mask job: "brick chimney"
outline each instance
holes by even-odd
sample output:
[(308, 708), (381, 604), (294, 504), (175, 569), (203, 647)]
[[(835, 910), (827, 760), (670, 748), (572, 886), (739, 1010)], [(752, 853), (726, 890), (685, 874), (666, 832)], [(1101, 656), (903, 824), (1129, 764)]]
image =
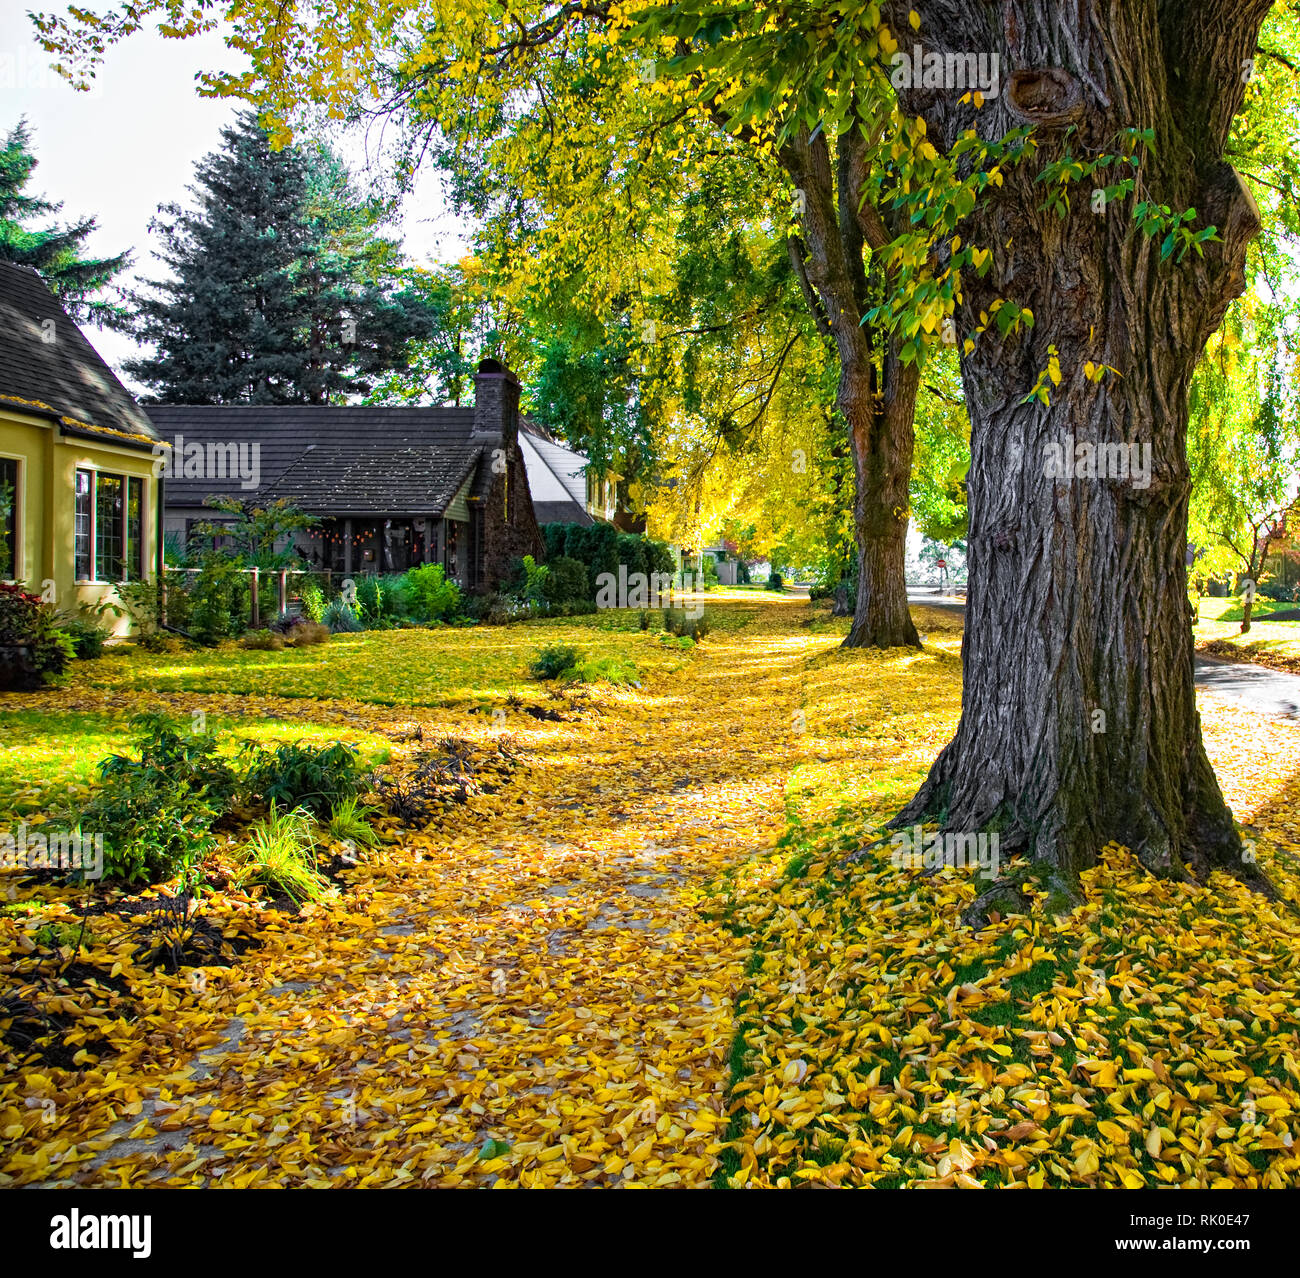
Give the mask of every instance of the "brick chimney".
[(515, 375), (501, 362), (489, 358), (481, 361), (474, 379), (475, 387), (474, 424), (470, 442), (490, 448), (505, 448), (507, 456), (513, 456), (517, 445), (520, 384)]

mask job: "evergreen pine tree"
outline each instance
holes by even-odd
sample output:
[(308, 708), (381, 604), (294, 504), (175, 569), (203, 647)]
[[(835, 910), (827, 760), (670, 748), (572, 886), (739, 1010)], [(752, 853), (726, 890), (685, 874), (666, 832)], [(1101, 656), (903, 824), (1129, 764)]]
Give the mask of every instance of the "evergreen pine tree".
[(24, 118), (19, 120), (0, 143), (0, 261), (35, 268), (74, 319), (98, 323), (121, 320), (121, 312), (109, 301), (92, 298), (129, 264), (128, 252), (106, 259), (85, 256), (85, 242), (98, 225), (94, 217), (63, 225), (56, 222), (33, 228), (30, 221), (58, 215), (64, 205), (24, 191), (38, 163), (31, 147), (31, 132)]
[(298, 404), (336, 402), (367, 393), (377, 376), (401, 365), (410, 339), (427, 334), (431, 310), (404, 288), (398, 245), (378, 234), (384, 208), (357, 194), (343, 164), (325, 148), (302, 144), (274, 151), (255, 115), (247, 111), (223, 131), (223, 147), (197, 165), (192, 207), (164, 206), (150, 227), (162, 238), (158, 258), (170, 269), (169, 279), (147, 281), (152, 293), (135, 293), (136, 337), (153, 347), (153, 354), (125, 364), (129, 373), (152, 390), (159, 403), (250, 403)]

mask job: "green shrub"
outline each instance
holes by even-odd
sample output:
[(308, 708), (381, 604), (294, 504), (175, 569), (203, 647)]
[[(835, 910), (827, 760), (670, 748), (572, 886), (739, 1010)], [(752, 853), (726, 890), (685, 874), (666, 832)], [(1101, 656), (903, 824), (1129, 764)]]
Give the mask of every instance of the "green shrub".
[(0, 645), (28, 648), (29, 656), (24, 663), (14, 662), (13, 685), (23, 690), (30, 690), (59, 681), (69, 664), (76, 656), (72, 637), (57, 626), (54, 612), (37, 597), (14, 585), (0, 583)]
[(60, 629), (68, 635), (73, 645), (75, 655), (78, 660), (92, 660), (101, 657), (108, 632), (103, 626), (84, 613), (73, 615), (64, 615), (59, 618), (58, 624)]
[(219, 755), (217, 737), (209, 732), (181, 731), (181, 725), (165, 714), (143, 713), (134, 716), (130, 721), (135, 733), (133, 745), (140, 755), (138, 762), (121, 755), (113, 755), (100, 764), (101, 775), (109, 778), (142, 769), (147, 773), (207, 794), (219, 803), (224, 803), (234, 793), (236, 780), (233, 768)]
[(578, 651), (570, 645), (555, 643), (541, 649), (529, 667), (529, 672), (533, 678), (540, 680), (550, 680), (569, 676), (574, 672), (578, 662)]
[(281, 813), (273, 801), (269, 816), (251, 826), (247, 842), (241, 847), (238, 856), (242, 866), (238, 882), (257, 884), (284, 895), (300, 906), (304, 901), (320, 899), (332, 890), (329, 882), (317, 869), (315, 856), (316, 830), (310, 814), (304, 809), (295, 807)]
[(558, 556), (550, 561), (547, 566), (549, 573), (546, 583), (545, 596), (550, 603), (557, 604), (588, 601), (592, 599), (592, 589), (586, 566), (579, 561), (563, 556)]
[(670, 546), (666, 543), (648, 538), (644, 538), (645, 549), (649, 572), (664, 574), (671, 576), (677, 571), (677, 567), (674, 555)]
[(408, 600), (412, 614), (420, 620), (429, 622), (449, 619), (457, 614), (461, 605), (460, 589), (455, 582), (447, 579), (443, 566), (439, 564), (425, 564), (410, 569), (406, 575)]
[(1294, 602), (1296, 598), (1296, 586), (1286, 586), (1276, 580), (1272, 580), (1257, 586), (1257, 594), (1275, 602)]
[(516, 601), (538, 604), (546, 602), (549, 598), (549, 570), (547, 566), (537, 564), (533, 556), (527, 555), (521, 558), (517, 557), (510, 562), (502, 586), (502, 593)]
[(340, 598), (333, 601), (326, 607), (321, 621), (333, 633), (356, 633), (362, 629), (361, 620), (351, 606)]
[(568, 529), (572, 525), (561, 523), (544, 524), (541, 528), (547, 561), (551, 562), (558, 558), (566, 556), (565, 547)]
[(61, 683), (69, 665), (76, 657), (76, 651), (72, 637), (47, 618), (41, 623), (33, 650), (33, 663), (42, 683), (46, 685)]
[(318, 817), (325, 817), (335, 804), (362, 793), (366, 785), (366, 778), (356, 750), (340, 741), (324, 747), (301, 743), (284, 744), (271, 751), (253, 748), (243, 776), (243, 790), (250, 799), (282, 804), (287, 808), (305, 807)]
[(626, 565), (629, 578), (636, 574), (648, 575), (649, 569), (644, 538), (631, 534), (619, 534), (616, 543), (617, 556), (619, 564)]
[(577, 671), (578, 677), (585, 682), (603, 682), (618, 686), (639, 685), (641, 676), (636, 666), (631, 662), (619, 657), (606, 657), (582, 663)]
[(397, 621), (409, 616), (411, 611), (409, 579), (406, 573), (383, 574), (377, 579), (381, 592), (381, 612), (383, 617), (391, 621)]
[(243, 628), (241, 596), (249, 591), (235, 560), (212, 550), (201, 557), (199, 570), (187, 592), (190, 596), (187, 632), (200, 644), (213, 647), (222, 640), (238, 634)]
[(672, 575), (676, 570), (675, 556), (667, 544), (641, 535), (620, 533), (612, 525), (601, 523), (586, 525), (574, 524), (548, 524), (542, 529), (548, 563), (554, 573), (557, 559), (572, 559), (582, 564), (588, 571), (587, 597), (594, 591), (596, 579), (604, 572), (617, 574), (620, 564), (626, 565), (629, 574), (635, 573)]
[(101, 784), (76, 819), (83, 831), (104, 835), (106, 873), (129, 882), (157, 883), (196, 865), (213, 846), (210, 827), (235, 790), (235, 777), (229, 765), (217, 755), (217, 739), (208, 733), (180, 732), (167, 716), (146, 713), (132, 718), (140, 759), (115, 754), (99, 763)]
[(118, 771), (110, 777), (100, 767), (106, 783), (94, 792), (77, 819), (84, 833), (104, 835), (104, 873), (129, 883), (155, 884), (170, 879), (179, 872), (189, 873), (210, 851), (215, 843), (210, 830), (219, 810), (204, 793), (138, 766)]
[(826, 573), (810, 587), (809, 593), (810, 601), (814, 602), (828, 598), (833, 599), (841, 584), (846, 587), (849, 600), (854, 601), (857, 595), (857, 573), (841, 574), (837, 568)]
[(120, 606), (112, 605), (107, 610), (129, 617), (140, 637), (156, 633), (160, 630), (164, 615), (168, 625), (182, 629), (187, 628), (192, 601), (187, 591), (189, 574), (176, 571), (165, 573), (153, 580), (117, 583), (114, 588)]
[(326, 605), (325, 595), (320, 586), (313, 580), (308, 579), (301, 587), (299, 593), (302, 616), (313, 622), (318, 622), (322, 620)]
[(781, 573), (777, 570), (773, 569), (766, 584), (766, 589), (774, 591), (784, 591), (784, 580)]

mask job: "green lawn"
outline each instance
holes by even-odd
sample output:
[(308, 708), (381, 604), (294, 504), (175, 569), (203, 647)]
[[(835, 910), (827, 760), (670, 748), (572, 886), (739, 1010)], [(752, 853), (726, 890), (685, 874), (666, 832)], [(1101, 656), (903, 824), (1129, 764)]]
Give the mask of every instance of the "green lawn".
[(635, 613), (605, 613), (596, 615), (490, 627), (395, 630), (336, 636), (325, 646), (269, 652), (246, 650), (236, 645), (164, 656), (139, 652), (111, 656), (86, 666), (77, 676), (84, 686), (111, 692), (129, 690), (357, 700), (381, 705), (444, 706), (498, 701), (537, 692), (539, 685), (528, 677), (527, 667), (543, 643), (568, 643), (578, 649), (582, 659), (620, 658), (646, 671), (679, 669), (685, 659), (680, 648), (660, 642), (657, 613), (649, 630), (642, 632)]
[[(74, 663), (66, 696), (72, 700), (113, 701), (114, 708), (84, 710), (60, 705), (35, 709), (21, 694), (0, 694), (0, 821), (77, 803), (96, 779), (98, 762), (110, 754), (130, 750), (130, 716), (148, 705), (150, 696), (241, 696), (251, 700), (231, 713), (207, 712), (206, 730), (219, 732), (231, 754), (245, 741), (344, 740), (359, 747), (370, 764), (382, 761), (389, 741), (338, 717), (336, 704), (327, 715), (304, 705), (303, 717), (285, 716), (284, 706), (267, 706), (270, 717), (258, 717), (257, 698), (299, 698), (379, 706), (446, 707), (500, 705), (515, 697), (531, 702), (545, 701), (552, 686), (530, 678), (527, 667), (544, 643), (571, 644), (585, 661), (631, 662), (639, 675), (681, 673), (693, 658), (688, 644), (661, 636), (657, 612), (643, 632), (637, 612), (608, 612), (595, 615), (488, 627), (399, 630), (335, 636), (328, 645), (275, 652), (245, 650), (236, 644), (173, 654), (153, 654), (126, 645), (93, 662)], [(753, 609), (710, 610), (715, 628), (728, 631), (749, 623)], [(177, 707), (178, 717), (204, 705)]]
[(1260, 598), (1255, 601), (1250, 632), (1244, 636), (1240, 631), (1242, 608), (1238, 598), (1207, 598), (1200, 600), (1199, 619), (1194, 631), (1198, 647), (1216, 646), (1208, 649), (1212, 655), (1256, 662), (1287, 670), (1300, 671), (1300, 621), (1268, 621), (1269, 613), (1298, 606)]

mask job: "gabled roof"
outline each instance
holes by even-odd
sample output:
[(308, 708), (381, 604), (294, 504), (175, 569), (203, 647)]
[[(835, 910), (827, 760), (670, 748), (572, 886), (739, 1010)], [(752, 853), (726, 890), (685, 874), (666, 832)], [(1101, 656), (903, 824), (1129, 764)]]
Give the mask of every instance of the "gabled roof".
[(340, 517), (373, 514), (441, 516), (466, 479), (476, 470), (482, 448), (461, 443), (413, 446), (393, 446), (383, 442), (367, 443), (363, 441), (344, 445), (308, 445), (279, 478), (261, 490), (269, 499), (287, 499), (307, 513)]
[[(563, 500), (561, 493), (567, 494), (570, 499), (585, 510), (587, 491), (585, 471), (587, 458), (568, 449), (559, 444), (524, 429), (519, 436), (524, 453), (535, 501)], [(537, 465), (533, 464), (530, 452), (535, 456)]]
[(158, 437), (150, 420), (69, 316), (37, 273), (29, 268), (0, 262), (0, 404), (59, 422), (62, 433), (150, 450)]

